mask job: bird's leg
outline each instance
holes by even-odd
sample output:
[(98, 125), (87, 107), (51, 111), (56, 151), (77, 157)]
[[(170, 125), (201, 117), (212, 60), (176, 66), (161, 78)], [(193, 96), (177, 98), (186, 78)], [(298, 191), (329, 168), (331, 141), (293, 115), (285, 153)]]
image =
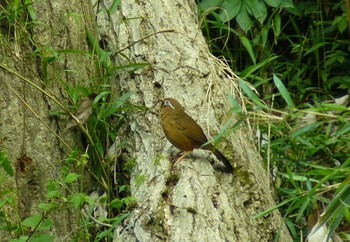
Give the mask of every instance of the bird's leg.
[(189, 151), (186, 151), (178, 153), (174, 158), (173, 156), (174, 165), (172, 166), (175, 166), (184, 158), (191, 152)]
[(181, 157), (184, 153), (184, 151), (181, 151), (177, 153), (174, 155), (172, 155), (169, 157), (173, 163), (174, 162), (178, 159), (180, 158), (178, 157)]

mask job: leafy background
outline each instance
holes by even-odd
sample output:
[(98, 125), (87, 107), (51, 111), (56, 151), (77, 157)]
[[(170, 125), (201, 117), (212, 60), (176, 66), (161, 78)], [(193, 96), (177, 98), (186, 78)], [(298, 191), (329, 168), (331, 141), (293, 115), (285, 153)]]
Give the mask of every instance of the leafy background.
[[(237, 101), (231, 98), (233, 109), (237, 118), (241, 120), (248, 119), (255, 124), (256, 129), (261, 132), (260, 149), (266, 163), (266, 167), (275, 191), (275, 198), (280, 204), (256, 216), (262, 216), (274, 209), (279, 209), (294, 239), (300, 241), (306, 238), (312, 230), (320, 232), (324, 228), (324, 240), (331, 237), (349, 241), (349, 224), (350, 218), (348, 209), (350, 200), (349, 177), (349, 153), (350, 141), (349, 137), (350, 127), (349, 119), (350, 41), (350, 10), (349, 1), (317, 1), (247, 0), (217, 1), (203, 0), (198, 5), (201, 16), (201, 24), (202, 30), (213, 53), (220, 58), (224, 58), (234, 71), (240, 78), (239, 83), (242, 90), (251, 101), (248, 105), (248, 111), (243, 112)], [(256, 89), (252, 90), (247, 84), (248, 82)]]
[[(230, 135), (240, 124), (248, 119), (255, 126), (260, 138), (257, 144), (264, 159), (267, 174), (270, 178), (277, 206), (257, 214), (256, 218), (267, 214), (274, 209), (279, 209), (295, 241), (304, 241), (312, 229), (325, 228), (324, 236), (349, 241), (350, 167), (349, 149), (350, 145), (349, 99), (350, 75), (350, 10), (349, 1), (321, 0), (316, 1), (266, 0), (204, 0), (198, 2), (198, 10), (202, 31), (213, 54), (224, 60), (240, 78), (238, 84), (249, 102), (245, 103), (245, 108), (231, 96), (232, 107), (229, 111), (236, 120), (226, 124), (220, 135)], [(125, 123), (130, 112), (144, 111), (142, 107), (134, 107), (127, 102), (132, 93), (121, 93), (114, 89), (112, 84), (116, 72), (146, 67), (148, 63), (131, 63), (126, 66), (113, 65), (111, 59), (118, 55), (99, 43), (95, 35), (87, 31), (86, 35), (91, 50), (55, 50), (49, 47), (34, 48), (32, 55), (41, 65), (43, 74), (41, 82), (46, 89), (37, 89), (61, 108), (51, 116), (61, 120), (72, 121), (73, 126), (67, 127), (81, 130), (84, 146), (74, 148), (62, 163), (60, 176), (46, 184), (46, 199), (38, 205), (42, 212), (21, 220), (19, 215), (15, 217), (8, 217), (8, 210), (16, 211), (16, 190), (9, 188), (0, 192), (0, 230), (16, 235), (14, 241), (55, 241), (50, 232), (53, 225), (50, 215), (63, 209), (72, 208), (81, 210), (80, 226), (74, 235), (77, 241), (112, 241), (115, 227), (127, 218), (135, 200), (131, 195), (129, 180), (135, 158), (128, 156), (129, 143), (116, 141), (121, 133), (125, 133)], [(31, 28), (39, 24), (30, 0), (23, 1), (15, 0), (0, 4), (0, 30), (9, 34), (0, 35), (2, 56), (15, 57), (11, 46), (27, 41), (32, 44)], [(56, 100), (50, 93), (47, 85), (53, 78), (49, 71), (64, 55), (89, 55), (96, 66), (96, 76), (90, 80), (92, 86), (70, 85), (63, 80), (56, 80), (69, 101), (69, 105)], [(0, 149), (1, 183), (15, 174), (5, 151)], [(85, 194), (85, 186), (72, 186), (72, 184), (87, 184), (92, 181), (85, 180), (86, 170), (99, 188), (100, 194)], [(15, 75), (29, 85), (33, 84), (1, 62), (0, 68)], [(115, 0), (106, 11), (112, 16), (121, 0)], [(118, 157), (107, 155), (115, 143), (114, 152), (118, 152)], [(144, 177), (138, 176), (136, 185), (144, 182)], [(87, 100), (88, 105), (81, 111)]]

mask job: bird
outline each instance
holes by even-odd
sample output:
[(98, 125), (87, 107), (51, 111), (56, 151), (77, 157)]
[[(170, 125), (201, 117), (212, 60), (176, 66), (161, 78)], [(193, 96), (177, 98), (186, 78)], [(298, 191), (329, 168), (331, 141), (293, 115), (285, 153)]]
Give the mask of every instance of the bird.
[(79, 106), (77, 110), (72, 116), (74, 116), (66, 125), (66, 126), (63, 132), (65, 133), (67, 130), (73, 127), (78, 125), (77, 121), (78, 123), (79, 121), (82, 126), (85, 123), (93, 112), (92, 108), (92, 104), (97, 95), (96, 93), (93, 93), (89, 95), (81, 100)]
[[(233, 168), (228, 159), (217, 149), (211, 144), (206, 144), (208, 140), (202, 129), (195, 120), (190, 117), (185, 111), (181, 104), (173, 98), (165, 98), (162, 103), (160, 111), (160, 121), (165, 135), (171, 144), (177, 148), (182, 151), (189, 152), (195, 149), (200, 149), (212, 151), (217, 158), (222, 162), (223, 162), (226, 168), (225, 171), (232, 172)], [(180, 159), (184, 157), (182, 156)]]

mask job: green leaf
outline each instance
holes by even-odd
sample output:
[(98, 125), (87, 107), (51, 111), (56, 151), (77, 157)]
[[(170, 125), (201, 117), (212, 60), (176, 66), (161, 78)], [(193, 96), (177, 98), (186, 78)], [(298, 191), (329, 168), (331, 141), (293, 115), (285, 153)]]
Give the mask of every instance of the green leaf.
[(308, 196), (299, 207), (297, 216), (295, 220), (298, 221), (304, 216), (304, 213), (306, 209), (307, 209), (310, 204), (311, 200)]
[(342, 127), (338, 130), (337, 131), (335, 135), (336, 137), (340, 137), (341, 136), (349, 133), (350, 131), (350, 122), (346, 122), (348, 123), (345, 123), (343, 127)]
[(256, 64), (256, 57), (252, 46), (250, 41), (246, 37), (242, 35), (241, 37), (240, 35), (240, 39), (242, 43), (246, 49), (249, 54), (250, 57), (254, 64)]
[(313, 52), (319, 48), (325, 46), (325, 45), (330, 43), (327, 42), (320, 42), (316, 44), (311, 47), (307, 50), (306, 51), (304, 55), (305, 56)]
[(279, 57), (277, 56), (271, 56), (254, 65), (249, 66), (243, 70), (240, 74), (240, 76), (243, 80), (244, 79), (248, 77), (254, 72), (263, 66), (267, 64), (273, 60)]
[(235, 120), (231, 118), (224, 124), (224, 125), (220, 130), (220, 132), (215, 136), (213, 141), (211, 140), (202, 145), (202, 147), (211, 143), (217, 144), (223, 137), (227, 132), (228, 129), (230, 134), (231, 133), (238, 129), (243, 122), (243, 120), (240, 120), (236, 121), (232, 126), (232, 122)]
[(236, 20), (239, 25), (242, 29), (242, 30), (246, 32), (251, 28), (252, 22), (252, 21), (248, 13), (246, 3), (244, 0), (241, 5), (240, 11), (239, 12), (236, 18)]
[(145, 63), (141, 62), (139, 63), (134, 63), (126, 65), (118, 66), (112, 66), (108, 69), (109, 73), (114, 72), (118, 70), (128, 71), (142, 68), (150, 66), (150, 64), (149, 63)]
[(328, 111), (337, 111), (342, 112), (350, 110), (346, 107), (346, 106), (338, 104), (328, 103), (324, 103), (320, 104), (320, 107), (325, 108), (321, 110)]
[(11, 163), (6, 154), (7, 153), (1, 152), (0, 153), (0, 165), (5, 171), (8, 175), (12, 176), (14, 175), (14, 171), (11, 165)]
[(220, 20), (224, 23), (228, 21), (229, 21), (235, 17), (236, 17), (240, 10), (242, 0), (225, 0), (222, 5), (222, 9), (219, 14)]
[(35, 214), (37, 215), (33, 215), (23, 220), (22, 225), (26, 227), (35, 228), (42, 219), (43, 217), (39, 214)]
[(272, 7), (279, 8), (293, 8), (294, 6), (292, 0), (264, 0), (264, 2), (268, 5)]
[[(261, 46), (263, 49), (267, 46), (266, 45), (268, 38), (269, 28), (265, 26), (262, 26), (261, 33)], [(269, 58), (271, 58), (270, 56)]]
[(259, 21), (260, 24), (262, 24), (266, 18), (267, 14), (267, 11), (266, 6), (264, 2), (260, 0), (246, 0), (248, 10), (250, 14), (254, 16), (255, 19)]
[(111, 61), (110, 57), (111, 53), (108, 53), (101, 48), (100, 48), (97, 40), (92, 32), (88, 30), (86, 30), (86, 33), (88, 41), (91, 46), (101, 61), (103, 67), (108, 68), (111, 66)]
[(290, 218), (285, 218), (285, 220), (284, 221), (288, 228), (290, 232), (293, 237), (293, 238), (297, 238), (298, 234), (294, 224)]
[(298, 196), (296, 197), (292, 197), (286, 200), (285, 200), (279, 204), (268, 209), (252, 217), (252, 219), (257, 219), (263, 217), (268, 214), (274, 210), (279, 208), (287, 204), (291, 204), (289, 203), (295, 200), (296, 199), (298, 199), (302, 196)]
[(108, 117), (117, 112), (118, 109), (128, 100), (130, 96), (134, 94), (134, 92), (128, 92), (126, 93), (114, 101), (105, 112), (104, 114), (104, 118)]
[(350, 157), (348, 158), (347, 158), (345, 162), (341, 165), (341, 168), (345, 168), (350, 165)]
[(61, 191), (55, 190), (51, 190), (53, 191), (48, 191), (46, 194), (46, 198), (58, 198), (62, 196), (60, 192)]
[(113, 236), (113, 232), (111, 231), (115, 228), (113, 227), (110, 228), (101, 232), (97, 235), (95, 240), (93, 241), (95, 242), (99, 242), (101, 239), (105, 238), (105, 241), (111, 241), (107, 238), (110, 238), (110, 240)]
[(85, 195), (87, 194), (82, 193), (78, 193), (76, 194), (75, 194), (69, 197), (69, 200), (75, 208), (78, 208), (82, 206), (85, 202), (89, 201), (89, 196)]
[(239, 79), (239, 84), (242, 89), (251, 100), (257, 105), (262, 108), (269, 108), (266, 105), (261, 102), (259, 98), (248, 85), (247, 82), (246, 82), (241, 79)]
[(121, 185), (118, 190), (120, 191), (118, 192), (129, 191), (130, 187), (129, 185)]
[(346, 30), (348, 26), (348, 22), (346, 17), (343, 15), (344, 16), (339, 16), (335, 19), (340, 18), (343, 20), (341, 21), (339, 21), (338, 26), (338, 30), (342, 33)]
[(241, 107), (238, 101), (230, 94), (229, 93), (229, 98), (231, 105), (232, 103), (232, 109), (231, 107), (229, 111), (232, 113), (238, 113), (238, 114), (242, 113)]
[(221, 7), (224, 0), (202, 0), (198, 5), (199, 10), (204, 12), (205, 11), (211, 8), (214, 8)]
[(306, 138), (306, 139), (300, 136), (296, 136), (295, 139), (300, 142), (300, 143), (305, 145), (307, 147), (313, 149), (315, 149), (315, 146), (310, 142), (308, 138)]
[(40, 209), (46, 212), (56, 209), (59, 205), (55, 203), (41, 203), (38, 205), (39, 209)]
[(24, 2), (26, 6), (27, 4), (27, 11), (31, 19), (31, 21), (35, 22), (37, 19), (36, 14), (32, 5), (31, 0), (25, 0)]
[(312, 46), (308, 49), (306, 51), (304, 55), (304, 57), (313, 52), (319, 48), (326, 45), (326, 44), (330, 44), (327, 42), (320, 42)]
[(76, 180), (81, 176), (75, 173), (69, 173), (65, 178), (65, 183), (72, 183), (76, 181)]
[[(294, 181), (305, 182), (309, 179), (306, 176), (302, 175), (300, 175), (293, 173), (289, 170), (287, 171), (291, 172), (287, 174), (283, 173), (278, 173), (283, 177), (288, 178), (293, 180)], [(315, 179), (310, 179), (310, 181), (318, 183), (320, 181)], [(294, 185), (296, 186), (295, 182)]]
[(46, 188), (50, 191), (56, 191), (57, 189), (57, 184), (55, 183), (56, 182), (51, 180), (46, 183)]
[(130, 197), (126, 197), (122, 199), (123, 203), (128, 206), (129, 205), (132, 203), (133, 203), (138, 200), (133, 196), (128, 196)]
[(308, 132), (314, 131), (316, 129), (323, 123), (321, 122), (315, 122), (310, 124), (309, 124), (295, 131), (290, 134), (291, 137), (296, 137)]
[(280, 14), (276, 14), (273, 21), (273, 27), (275, 38), (276, 40), (279, 35), (280, 35), (281, 31), (281, 18)]
[(52, 220), (48, 218), (46, 219), (39, 225), (37, 229), (40, 231), (46, 230), (50, 228), (53, 224)]
[(288, 91), (280, 79), (274, 74), (273, 75), (273, 79), (276, 86), (280, 92), (282, 96), (286, 102), (289, 108), (295, 109), (295, 105)]
[(121, 214), (112, 219), (113, 222), (111, 227), (108, 229), (100, 233), (96, 236), (95, 242), (97, 242), (104, 238), (108, 238), (108, 237), (112, 238), (114, 233), (113, 232), (113, 231), (115, 228), (117, 226), (127, 217), (131, 214), (129, 213), (124, 213), (126, 214)]
[(49, 234), (37, 234), (29, 241), (32, 242), (51, 242), (55, 241), (55, 236), (53, 236)]
[(145, 176), (143, 175), (137, 175), (135, 178), (136, 187), (137, 186), (139, 186), (145, 182)]
[(29, 238), (28, 236), (22, 236), (18, 239), (12, 239), (8, 241), (10, 242), (27, 242)]
[(123, 207), (124, 203), (121, 199), (114, 199), (112, 202), (111, 200), (110, 207), (118, 209), (121, 209)]
[(288, 168), (290, 167), (286, 167), (287, 175), (288, 173), (289, 182), (293, 185), (296, 190), (300, 189), (299, 188), (295, 182), (294, 175), (294, 173)]
[(108, 14), (110, 15), (114, 14), (114, 13), (116, 10), (121, 1), (122, 0), (114, 0), (111, 6), (108, 10)]
[(112, 219), (113, 223), (112, 221), (113, 226), (117, 226), (118, 225), (126, 218), (131, 214), (129, 213), (124, 213), (122, 214), (121, 214)]

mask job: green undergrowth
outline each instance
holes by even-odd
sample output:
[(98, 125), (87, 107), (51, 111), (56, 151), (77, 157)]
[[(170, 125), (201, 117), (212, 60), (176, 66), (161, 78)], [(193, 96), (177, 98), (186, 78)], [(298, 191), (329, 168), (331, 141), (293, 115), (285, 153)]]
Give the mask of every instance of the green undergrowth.
[[(201, 28), (213, 53), (219, 57), (223, 57), (240, 78), (237, 83), (246, 97), (243, 109), (242, 101), (231, 97), (233, 119), (225, 125), (225, 131), (220, 135), (229, 134), (248, 119), (261, 134), (259, 144), (260, 149), (274, 193), (277, 206), (258, 214), (255, 218), (263, 216), (275, 209), (279, 209), (294, 240), (299, 241), (306, 239), (315, 223), (314, 229), (324, 226), (327, 232), (326, 237), (339, 236), (345, 240), (349, 240), (349, 232), (346, 228), (349, 223), (350, 190), (349, 185), (350, 163), (349, 155), (350, 140), (349, 136), (350, 130), (349, 114), (350, 62), (350, 13), (346, 11), (348, 1), (285, 1), (273, 0), (269, 1), (247, 0), (228, 1), (224, 0), (212, 1), (202, 0), (198, 5), (201, 16)], [(278, 234), (274, 240), (278, 241)]]

